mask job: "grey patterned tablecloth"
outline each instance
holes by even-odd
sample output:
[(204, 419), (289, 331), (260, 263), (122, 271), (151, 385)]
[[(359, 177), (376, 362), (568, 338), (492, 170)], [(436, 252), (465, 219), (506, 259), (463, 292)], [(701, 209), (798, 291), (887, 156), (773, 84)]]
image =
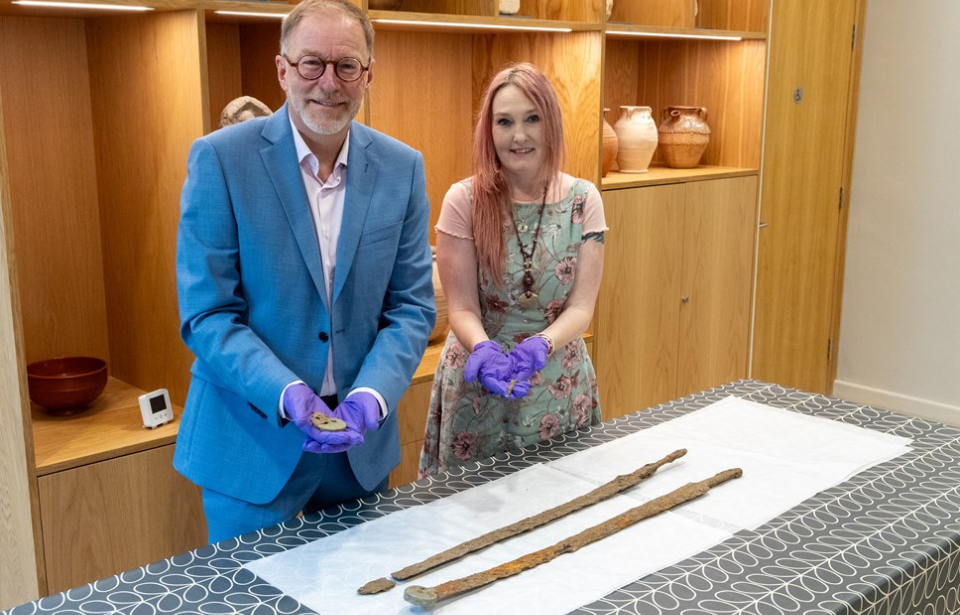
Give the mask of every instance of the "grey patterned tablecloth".
[(556, 442), (460, 469), (455, 474), (419, 482), (322, 513), (211, 546), (5, 611), (8, 615), (120, 613), (127, 615), (241, 613), (245, 615), (287, 615), (314, 613), (243, 568), (241, 564), (304, 544), (401, 509), (417, 506), (499, 478), (533, 464), (550, 461), (686, 414), (729, 395), (913, 439), (913, 449), (907, 454), (874, 467), (806, 501), (753, 531), (743, 531), (710, 549), (636, 581), (575, 612), (588, 614), (697, 615), (760, 614), (890, 614), (933, 615), (960, 614), (960, 429), (761, 382), (739, 381), (565, 436)]

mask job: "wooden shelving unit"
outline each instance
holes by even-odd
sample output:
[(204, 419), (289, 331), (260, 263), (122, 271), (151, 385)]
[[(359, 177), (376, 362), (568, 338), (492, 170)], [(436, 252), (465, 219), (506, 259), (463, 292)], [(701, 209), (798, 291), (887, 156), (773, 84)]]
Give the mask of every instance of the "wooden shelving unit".
[[(124, 566), (143, 564), (201, 544), (205, 537), (198, 492), (169, 467), (177, 423), (149, 432), (141, 427), (135, 399), (142, 392), (167, 387), (178, 412), (186, 397), (192, 356), (179, 339), (174, 260), (180, 196), (190, 143), (217, 126), (220, 110), (235, 97), (250, 94), (276, 110), (283, 102), (274, 64), (284, 3), (211, 0), (145, 0), (152, 11), (129, 14), (16, 6), (0, 0), (0, 155), (0, 215), (4, 244), (0, 338), (11, 351), (0, 386), (5, 402), (0, 466), (14, 468), (10, 489), (0, 488), (0, 509), (11, 510), (0, 546), (10, 557), (0, 572), (0, 609), (8, 587), (10, 605), (116, 573), (121, 563), (69, 557), (95, 544), (73, 544), (54, 529), (80, 514), (92, 540), (116, 539), (131, 553)], [(370, 11), (377, 31), (374, 80), (360, 120), (424, 152), (433, 227), (447, 186), (470, 174), (470, 144), (478, 101), (489, 77), (508, 61), (531, 61), (543, 69), (557, 89), (564, 118), (568, 171), (626, 199), (629, 192), (755, 177), (760, 161), (767, 21), (767, 2), (730, 0), (703, 1), (695, 16), (693, 0), (617, 2), (609, 23), (604, 18), (604, 1), (522, 0), (518, 17), (499, 16), (496, 0), (405, 0), (399, 11)], [(707, 106), (712, 140), (699, 168), (680, 170), (655, 166), (646, 174), (600, 174), (602, 108), (609, 107), (608, 121), (615, 124), (618, 106), (643, 103), (658, 111), (669, 104)], [(89, 412), (72, 419), (53, 419), (32, 407), (26, 394), (26, 363), (75, 353), (108, 359), (111, 379), (106, 393)], [(429, 348), (401, 405), (403, 462), (392, 478), (399, 485), (414, 476), (432, 378), (440, 347)], [(104, 490), (106, 502), (160, 497), (185, 507), (175, 516), (145, 509), (146, 520), (171, 526), (166, 538), (144, 546), (130, 538), (140, 527), (105, 513), (80, 495), (86, 486)], [(602, 379), (616, 377), (609, 349), (620, 332), (611, 324), (610, 296), (602, 294), (589, 345)], [(650, 228), (611, 225), (610, 240), (646, 241)], [(751, 199), (748, 184), (711, 184), (710, 196)], [(130, 478), (148, 463), (164, 477), (155, 484)], [(736, 41), (673, 38), (707, 33), (741, 37)], [(690, 187), (691, 203), (714, 202)], [(222, 15), (222, 10), (253, 12), (253, 17)], [(604, 407), (606, 415), (637, 409)], [(608, 260), (608, 270), (631, 265)], [(612, 30), (658, 35), (641, 38)], [(112, 4), (132, 4), (134, 0), (104, 0)]]

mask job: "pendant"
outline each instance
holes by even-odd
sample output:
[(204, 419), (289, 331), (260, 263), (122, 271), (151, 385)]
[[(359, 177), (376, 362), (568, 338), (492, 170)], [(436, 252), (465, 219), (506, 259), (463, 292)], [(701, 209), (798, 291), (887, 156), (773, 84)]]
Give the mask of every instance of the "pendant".
[(528, 226), (523, 221), (515, 223), (515, 225), (518, 231), (523, 232), (527, 232), (528, 230)]
[(518, 301), (519, 305), (524, 309), (528, 309), (537, 305), (538, 305), (538, 295), (529, 290), (520, 294)]

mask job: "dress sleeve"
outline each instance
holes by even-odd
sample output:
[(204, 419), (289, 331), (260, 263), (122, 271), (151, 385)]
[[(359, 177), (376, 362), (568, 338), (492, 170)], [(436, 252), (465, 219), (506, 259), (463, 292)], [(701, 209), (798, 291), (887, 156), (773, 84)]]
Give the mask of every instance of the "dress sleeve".
[(457, 182), (449, 188), (443, 200), (441, 211), (435, 229), (448, 235), (463, 239), (473, 240), (472, 223), (472, 209), (469, 189), (465, 182)]
[(585, 182), (589, 185), (586, 201), (584, 205), (584, 221), (582, 227), (582, 234), (604, 232), (610, 229), (606, 225), (601, 194), (592, 182)]

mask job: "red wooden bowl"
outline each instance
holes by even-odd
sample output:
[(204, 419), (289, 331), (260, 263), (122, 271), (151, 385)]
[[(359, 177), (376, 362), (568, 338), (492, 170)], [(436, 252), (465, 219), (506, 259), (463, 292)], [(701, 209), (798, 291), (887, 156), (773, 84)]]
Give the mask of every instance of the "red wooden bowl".
[(28, 364), (27, 369), (29, 394), (32, 401), (38, 405), (47, 409), (50, 414), (64, 415), (81, 412), (101, 395), (106, 385), (108, 377), (106, 362), (98, 358), (77, 356), (50, 359)]

